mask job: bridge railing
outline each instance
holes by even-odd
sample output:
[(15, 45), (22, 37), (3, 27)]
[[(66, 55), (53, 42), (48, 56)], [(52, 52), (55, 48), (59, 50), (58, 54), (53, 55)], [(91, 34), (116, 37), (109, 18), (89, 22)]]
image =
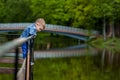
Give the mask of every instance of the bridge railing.
[[(79, 28), (76, 28), (68, 26), (54, 25), (50, 24), (46, 24), (46, 29), (44, 30), (58, 30), (70, 32), (76, 33), (80, 34), (78, 33), (87, 34), (88, 35), (90, 31), (92, 35), (94, 35), (98, 34), (98, 31), (93, 30), (91, 31)], [(23, 29), (32, 24), (34, 23), (0, 23), (0, 27), (1, 29), (6, 28), (10, 28)]]
[[(15, 57), (15, 67), (14, 76), (15, 74), (14, 80), (32, 80), (33, 78), (32, 73), (33, 75), (32, 70), (32, 66), (30, 64), (31, 60), (32, 62), (33, 56), (32, 58), (33, 52), (33, 47), (32, 49), (33, 45), (33, 36), (31, 36), (27, 38), (18, 38), (12, 41), (6, 43), (0, 46), (0, 57), (1, 57), (6, 54), (9, 50), (14, 49), (15, 49), (16, 56)], [(30, 42), (29, 48), (27, 56), (24, 60), (22, 66), (18, 72), (18, 61), (19, 55), (18, 57), (19, 52), (18, 47), (23, 43), (27, 41), (29, 40)]]

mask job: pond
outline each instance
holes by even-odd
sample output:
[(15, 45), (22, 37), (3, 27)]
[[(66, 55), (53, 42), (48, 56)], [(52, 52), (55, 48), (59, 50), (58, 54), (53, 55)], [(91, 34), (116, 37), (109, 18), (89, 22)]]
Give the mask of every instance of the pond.
[[(36, 36), (35, 43), (35, 51), (44, 51), (51, 52), (50, 54), (55, 52), (55, 54), (63, 54), (62, 56), (56, 57), (37, 58), (36, 57), (34, 68), (34, 80), (73, 80), (120, 80), (120, 62), (119, 64), (120, 58), (120, 52), (116, 52), (112, 50), (100, 49), (95, 48), (90, 46), (84, 43), (86, 42), (78, 40), (63, 36), (52, 34), (41, 33), (40, 35), (39, 33), (37, 38)], [(1, 44), (8, 41), (13, 39), (10, 34), (1, 34), (0, 37), (1, 38), (0, 40)], [(73, 54), (75, 55), (68, 56), (64, 56), (65, 53), (65, 55), (68, 54)], [(15, 37), (19, 37), (20, 36), (14, 35)], [(3, 79), (2, 77), (0, 80)], [(83, 45), (85, 46), (82, 46)]]
[[(37, 59), (35, 62), (34, 71), (34, 75), (35, 73), (34, 79), (37, 80), (38, 78), (42, 80), (74, 80), (120, 80), (120, 62), (119, 64), (120, 58), (120, 53), (114, 53), (113, 51), (101, 50), (97, 50), (97, 53), (95, 54), (91, 53), (88, 47), (87, 50), (87, 51), (89, 55), (82, 55), (71, 57), (53, 58), (45, 58)], [(75, 54), (74, 52), (73, 54)]]

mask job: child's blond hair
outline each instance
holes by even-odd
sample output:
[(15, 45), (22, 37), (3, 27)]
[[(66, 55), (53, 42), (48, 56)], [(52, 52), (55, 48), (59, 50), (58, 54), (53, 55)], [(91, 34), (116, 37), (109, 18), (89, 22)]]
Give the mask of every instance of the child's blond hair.
[(44, 30), (46, 26), (44, 25), (46, 24), (44, 19), (42, 18), (38, 18), (38, 20), (37, 18), (35, 22), (40, 22), (42, 25)]

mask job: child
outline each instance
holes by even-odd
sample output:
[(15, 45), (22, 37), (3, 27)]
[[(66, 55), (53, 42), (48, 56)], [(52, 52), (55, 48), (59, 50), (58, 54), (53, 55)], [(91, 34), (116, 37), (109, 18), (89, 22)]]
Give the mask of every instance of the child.
[[(36, 36), (37, 34), (36, 33), (41, 31), (42, 30), (46, 29), (45, 28), (45, 20), (43, 18), (39, 18), (35, 21), (36, 22), (32, 24), (25, 29), (20, 36), (22, 38), (28, 37), (31, 36)], [(22, 44), (22, 48), (23, 58), (25, 59), (27, 55), (28, 49), (28, 42), (26, 42)]]

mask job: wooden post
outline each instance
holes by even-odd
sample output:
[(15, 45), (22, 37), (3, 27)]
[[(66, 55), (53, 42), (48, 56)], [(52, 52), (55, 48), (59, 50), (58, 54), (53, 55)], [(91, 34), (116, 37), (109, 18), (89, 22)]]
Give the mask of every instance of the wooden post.
[(30, 80), (29, 79), (30, 74), (29, 76), (30, 68), (30, 55), (28, 52), (27, 59), (26, 72), (26, 80)]
[(17, 47), (15, 53), (16, 54), (15, 59), (15, 72), (14, 70), (15, 77), (14, 75), (14, 80), (17, 80), (17, 76), (18, 68), (18, 58), (19, 56), (18, 55), (19, 51)]

